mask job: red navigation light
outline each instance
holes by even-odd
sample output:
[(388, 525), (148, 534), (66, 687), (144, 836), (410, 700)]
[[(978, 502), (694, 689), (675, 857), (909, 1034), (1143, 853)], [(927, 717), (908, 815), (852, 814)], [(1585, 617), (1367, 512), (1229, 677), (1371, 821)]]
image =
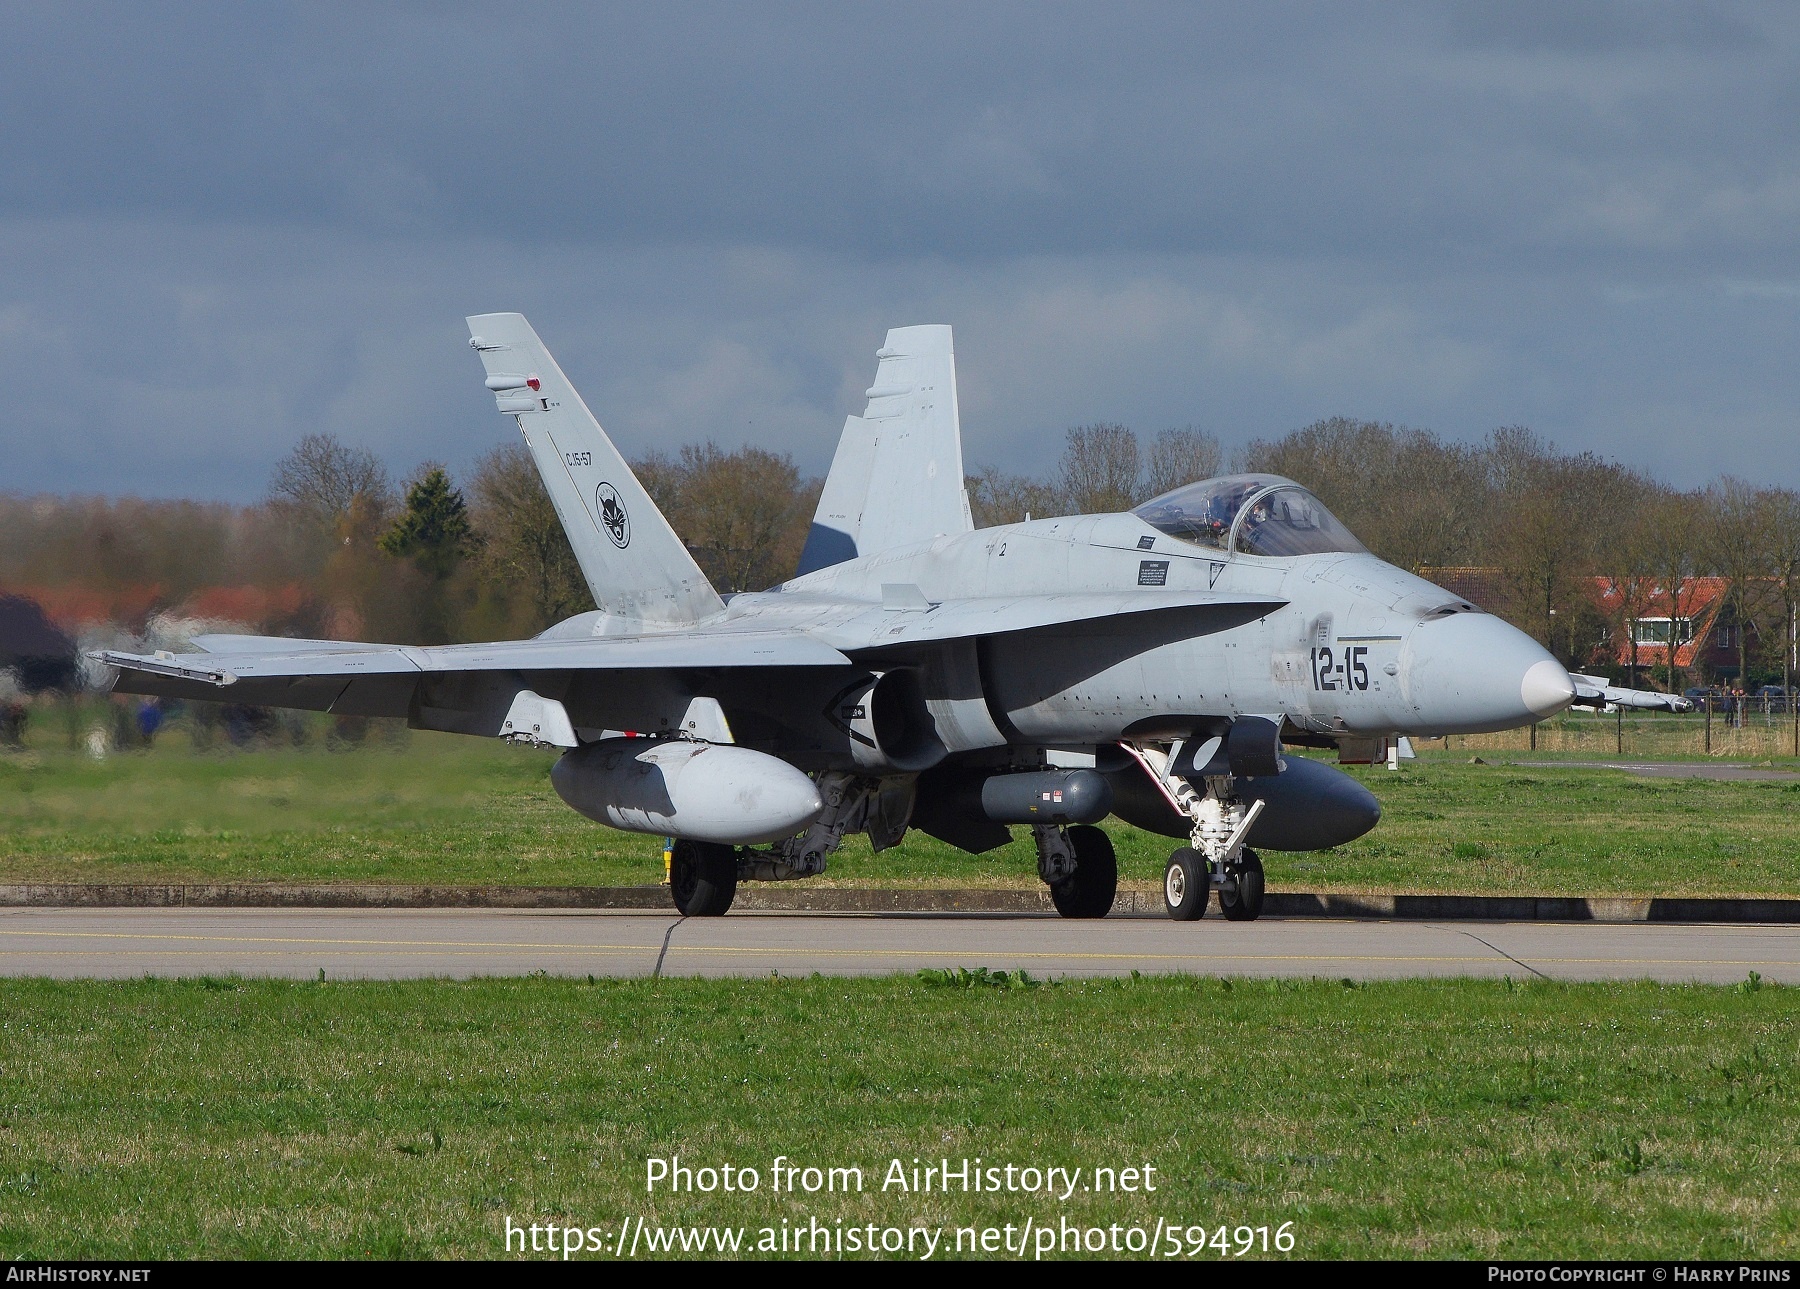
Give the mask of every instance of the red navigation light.
[(527, 384), (533, 391), (539, 391), (541, 384), (540, 377), (533, 375), (527, 378)]

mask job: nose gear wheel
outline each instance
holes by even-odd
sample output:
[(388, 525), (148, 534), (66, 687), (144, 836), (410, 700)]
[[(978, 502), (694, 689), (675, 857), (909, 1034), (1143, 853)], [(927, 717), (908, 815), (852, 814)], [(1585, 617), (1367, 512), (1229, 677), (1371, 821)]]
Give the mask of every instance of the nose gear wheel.
[(1249, 921), (1258, 918), (1263, 910), (1265, 888), (1263, 868), (1258, 857), (1252, 850), (1244, 849), (1237, 863), (1227, 867), (1225, 882), (1219, 887), (1220, 909), (1225, 918), (1234, 921)]
[(1164, 885), (1165, 907), (1171, 919), (1181, 921), (1197, 920), (1204, 915), (1211, 889), (1210, 867), (1204, 857), (1191, 848), (1179, 848), (1172, 853), (1165, 871)]

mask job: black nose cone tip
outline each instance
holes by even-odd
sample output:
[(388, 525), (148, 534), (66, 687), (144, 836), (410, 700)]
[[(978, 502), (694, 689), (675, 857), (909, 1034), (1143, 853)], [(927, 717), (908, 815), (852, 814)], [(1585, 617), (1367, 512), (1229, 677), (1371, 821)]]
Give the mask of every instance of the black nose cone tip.
[(1356, 779), (1329, 765), (1302, 757), (1286, 757), (1286, 770), (1274, 777), (1240, 781), (1240, 790), (1247, 798), (1262, 798), (1268, 805), (1249, 838), (1251, 846), (1284, 851), (1323, 850), (1352, 841), (1373, 829), (1381, 817), (1380, 804), (1372, 792)]
[(1348, 839), (1359, 837), (1374, 829), (1381, 819), (1382, 812), (1379, 800), (1366, 786), (1353, 780), (1347, 780), (1347, 790), (1342, 795), (1340, 813), (1346, 827), (1354, 830)]

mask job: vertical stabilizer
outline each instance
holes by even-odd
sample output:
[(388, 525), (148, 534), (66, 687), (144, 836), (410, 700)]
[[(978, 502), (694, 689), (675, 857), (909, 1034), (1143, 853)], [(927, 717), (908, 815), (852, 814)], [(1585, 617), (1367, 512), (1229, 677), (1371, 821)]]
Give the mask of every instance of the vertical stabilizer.
[(879, 363), (864, 415), (848, 417), (798, 566), (799, 575), (888, 549), (973, 530), (965, 489), (951, 326), (925, 325), (890, 330), (878, 355)]
[(513, 312), (468, 317), (472, 345), (480, 355), (500, 412), (514, 415), (597, 604), (607, 614), (653, 626), (681, 626), (723, 611), (719, 596), (523, 316)]

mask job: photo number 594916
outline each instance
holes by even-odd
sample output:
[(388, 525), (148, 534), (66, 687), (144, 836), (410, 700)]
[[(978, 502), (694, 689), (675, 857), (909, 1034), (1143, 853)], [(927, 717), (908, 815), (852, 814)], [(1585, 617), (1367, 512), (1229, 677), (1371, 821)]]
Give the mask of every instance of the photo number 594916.
[(1316, 647), (1311, 650), (1311, 663), (1314, 688), (1321, 691), (1367, 691), (1371, 685), (1367, 662), (1368, 646), (1345, 646), (1338, 652), (1329, 647)]

